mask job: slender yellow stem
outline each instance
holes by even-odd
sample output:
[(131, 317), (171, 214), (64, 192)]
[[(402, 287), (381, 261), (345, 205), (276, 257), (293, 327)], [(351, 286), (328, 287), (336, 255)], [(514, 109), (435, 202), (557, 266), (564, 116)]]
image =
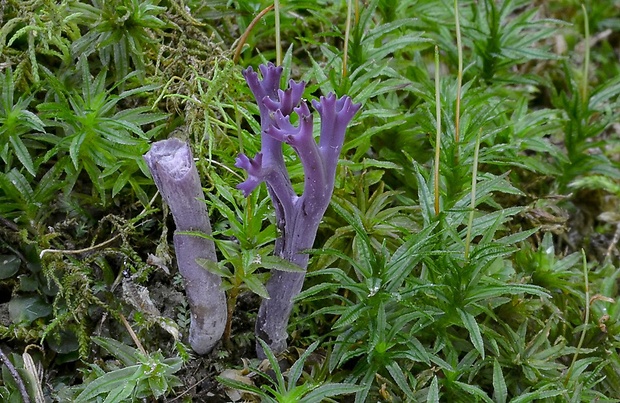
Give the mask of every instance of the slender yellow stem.
[(78, 254), (90, 252), (104, 247), (112, 243), (122, 235), (118, 232), (116, 235), (109, 239), (99, 244), (89, 247), (80, 249), (72, 250), (50, 249), (45, 249), (41, 250), (39, 257), (42, 258), (45, 254), (52, 253), (60, 253), (66, 255)]
[(344, 79), (347, 75), (348, 48), (350, 34), (351, 22), (351, 16), (352, 0), (347, 0), (347, 13), (345, 29), (344, 47), (343, 64), (343, 68), (342, 75)]
[(281, 65), (282, 61), (282, 54), (280, 26), (280, 4), (279, 0), (274, 0), (275, 21), (276, 49), (276, 64), (277, 66)]
[(575, 363), (582, 347), (589, 322), (590, 310), (590, 303), (591, 305), (589, 290), (588, 270), (587, 266), (587, 262), (585, 252), (582, 248), (583, 275), (584, 273), (585, 299), (585, 314), (583, 327), (579, 341), (574, 355), (572, 359), (571, 364), (566, 374), (565, 383), (566, 385), (569, 381)]
[(435, 153), (434, 176), (434, 194), (435, 198), (434, 202), (435, 214), (439, 215), (440, 210), (439, 195), (439, 183), (440, 179), (439, 175), (441, 138), (441, 104), (440, 95), (439, 50), (437, 44), (435, 47), (435, 84), (436, 118), (436, 138)]
[(270, 11), (274, 9), (274, 5), (270, 5), (264, 9), (253, 19), (239, 39), (236, 46), (235, 51), (233, 58), (233, 62), (236, 63), (238, 62), (243, 46), (246, 42), (248, 37), (252, 30), (261, 18)]
[(147, 353), (131, 326), (123, 314), (119, 313), (119, 318), (120, 316), (121, 321), (130, 335), (130, 336), (142, 354), (147, 355)]
[(456, 97), (455, 120), (455, 139), (457, 151), (460, 140), (460, 114), (461, 94), (463, 70), (463, 62), (462, 45), (460, 25), (459, 11), (458, 4), (458, 0), (455, 0), (454, 3), (455, 21), (457, 45), (458, 64), (457, 81), (457, 93)]
[(477, 179), (478, 159), (479, 155), (480, 141), (482, 130), (480, 128), (476, 141), (474, 153), (474, 158), (472, 170), (471, 197), (470, 212), (469, 216), (467, 233), (465, 243), (465, 249), (464, 256), (467, 261), (469, 255), (471, 240), (471, 235), (473, 223), (474, 214), (476, 203), (476, 191)]

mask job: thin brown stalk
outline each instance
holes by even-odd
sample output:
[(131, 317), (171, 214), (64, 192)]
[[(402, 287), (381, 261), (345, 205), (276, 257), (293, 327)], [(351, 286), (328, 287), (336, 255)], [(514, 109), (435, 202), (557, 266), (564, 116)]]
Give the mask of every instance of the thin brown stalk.
[(119, 314), (121, 321), (127, 330), (130, 335), (130, 336), (142, 354), (147, 355), (147, 353), (137, 336), (133, 330), (131, 326), (125, 317), (125, 316), (119, 313)]
[(233, 58), (233, 62), (237, 63), (244, 45), (249, 35), (255, 26), (262, 18), (266, 14), (270, 11), (274, 9), (274, 4), (271, 4), (261, 11), (252, 21), (248, 26), (240, 38), (237, 44)]
[(0, 349), (0, 362), (6, 366), (11, 376), (14, 380), (16, 384), (22, 399), (24, 403), (30, 403), (30, 399), (28, 394), (26, 390), (26, 387), (18, 371), (10, 361), (1, 348)]

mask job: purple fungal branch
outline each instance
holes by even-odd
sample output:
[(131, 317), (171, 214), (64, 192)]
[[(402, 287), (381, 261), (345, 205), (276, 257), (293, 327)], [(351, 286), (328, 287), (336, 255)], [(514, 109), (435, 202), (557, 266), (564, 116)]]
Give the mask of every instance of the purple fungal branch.
[(217, 260), (214, 242), (205, 238), (183, 233), (189, 231), (211, 235), (211, 228), (200, 180), (189, 146), (179, 139), (172, 138), (154, 143), (149, 151), (144, 156), (155, 183), (171, 211), (175, 224), (174, 244), (179, 271), (183, 277), (191, 314), (189, 337), (189, 343), (196, 353), (205, 354), (212, 350), (221, 337), (224, 331), (227, 315), (225, 294), (221, 286), (221, 279), (218, 275), (208, 272), (196, 262), (197, 258), (205, 258), (213, 261)]
[[(283, 91), (279, 87), (282, 69), (271, 64), (259, 66), (262, 76), (261, 81), (251, 67), (242, 72), (258, 103), (261, 120), (261, 151), (253, 158), (240, 154), (235, 165), (247, 171), (249, 178), (238, 186), (247, 197), (261, 182), (265, 181), (275, 209), (277, 225), (280, 233), (274, 253), (304, 269), (307, 268), (309, 256), (300, 251), (312, 248), (320, 222), (329, 204), (333, 191), (335, 173), (347, 126), (360, 108), (361, 104), (353, 104), (349, 97), (337, 98), (333, 93), (312, 103), (321, 118), (320, 138), (318, 145), (313, 136), (313, 117), (306, 102), (301, 100), (306, 83), (289, 81), (289, 88)], [(292, 300), (302, 289), (305, 273), (274, 270), (266, 286), (270, 297), (262, 302), (256, 325), (256, 335), (265, 341), (276, 354), (286, 349), (287, 327), (293, 304)], [(305, 178), (303, 194), (299, 196), (294, 192), (284, 162), (281, 143), (289, 144), (298, 155), (303, 166)], [(293, 112), (298, 116), (298, 127), (291, 124), (290, 117)], [(264, 358), (262, 349), (257, 342), (257, 353)]]

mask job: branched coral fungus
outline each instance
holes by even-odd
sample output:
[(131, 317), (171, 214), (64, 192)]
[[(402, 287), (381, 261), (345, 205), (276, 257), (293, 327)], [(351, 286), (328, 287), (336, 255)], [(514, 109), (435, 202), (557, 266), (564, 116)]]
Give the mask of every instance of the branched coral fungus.
[[(308, 263), (309, 256), (302, 251), (312, 248), (318, 227), (332, 196), (337, 163), (344, 140), (346, 128), (362, 105), (353, 103), (349, 96), (339, 98), (332, 94), (311, 103), (321, 117), (320, 139), (318, 145), (313, 136), (313, 117), (306, 102), (302, 100), (305, 83), (291, 80), (286, 91), (279, 88), (283, 68), (270, 64), (260, 66), (262, 81), (251, 67), (243, 73), (259, 107), (261, 122), (261, 151), (253, 158), (240, 154), (235, 165), (248, 171), (248, 179), (238, 186), (246, 196), (264, 181), (274, 206), (280, 236), (276, 242), (275, 254), (305, 269)], [(305, 272), (289, 272), (273, 270), (267, 286), (270, 298), (263, 301), (260, 308), (256, 325), (256, 335), (267, 343), (274, 352), (281, 352), (286, 348), (287, 326), (293, 305), (292, 300), (301, 290), (305, 276)], [(293, 190), (285, 165), (282, 150), (282, 143), (289, 144), (298, 155), (302, 163), (305, 177), (303, 193), (299, 197)], [(299, 117), (297, 127), (290, 122), (290, 117), (293, 112)], [(262, 348), (257, 344), (258, 356), (263, 356)]]

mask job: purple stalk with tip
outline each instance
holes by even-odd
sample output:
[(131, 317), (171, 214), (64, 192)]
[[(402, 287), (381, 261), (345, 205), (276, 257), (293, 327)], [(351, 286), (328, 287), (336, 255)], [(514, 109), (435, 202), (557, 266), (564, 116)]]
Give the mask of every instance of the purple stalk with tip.
[(187, 144), (179, 139), (172, 138), (154, 143), (150, 150), (144, 157), (155, 182), (163, 198), (170, 208), (176, 227), (174, 238), (174, 244), (179, 270), (185, 281), (185, 287), (191, 313), (189, 343), (195, 352), (202, 355), (208, 353), (220, 339), (224, 331), (227, 315), (225, 294), (221, 286), (221, 277), (207, 271), (197, 263), (196, 259), (201, 258), (217, 261), (214, 241), (194, 235), (184, 234), (182, 232), (195, 232), (211, 235), (211, 228), (200, 179), (190, 150)]
[[(337, 98), (333, 93), (311, 103), (321, 117), (320, 137), (318, 145), (313, 136), (313, 117), (306, 102), (301, 100), (306, 83), (290, 81), (287, 90), (280, 90), (281, 68), (271, 64), (259, 66), (262, 78), (250, 67), (243, 73), (259, 107), (261, 122), (261, 151), (252, 159), (243, 154), (239, 155), (236, 166), (247, 171), (249, 178), (238, 186), (247, 197), (261, 182), (265, 181), (275, 209), (276, 221), (280, 234), (275, 247), (275, 254), (306, 270), (309, 256), (301, 251), (312, 248), (320, 222), (330, 202), (332, 194), (337, 163), (344, 140), (346, 128), (362, 105), (353, 103), (350, 97)], [(256, 335), (265, 341), (276, 354), (286, 349), (287, 327), (293, 304), (292, 300), (302, 289), (305, 273), (273, 270), (266, 287), (271, 298), (262, 301), (259, 311), (256, 326)], [(290, 145), (298, 155), (303, 166), (305, 179), (303, 193), (299, 196), (294, 192), (285, 165), (282, 150), (282, 142)], [(299, 117), (297, 127), (290, 123), (290, 117), (293, 112)], [(265, 357), (262, 349), (257, 342), (258, 356)]]

